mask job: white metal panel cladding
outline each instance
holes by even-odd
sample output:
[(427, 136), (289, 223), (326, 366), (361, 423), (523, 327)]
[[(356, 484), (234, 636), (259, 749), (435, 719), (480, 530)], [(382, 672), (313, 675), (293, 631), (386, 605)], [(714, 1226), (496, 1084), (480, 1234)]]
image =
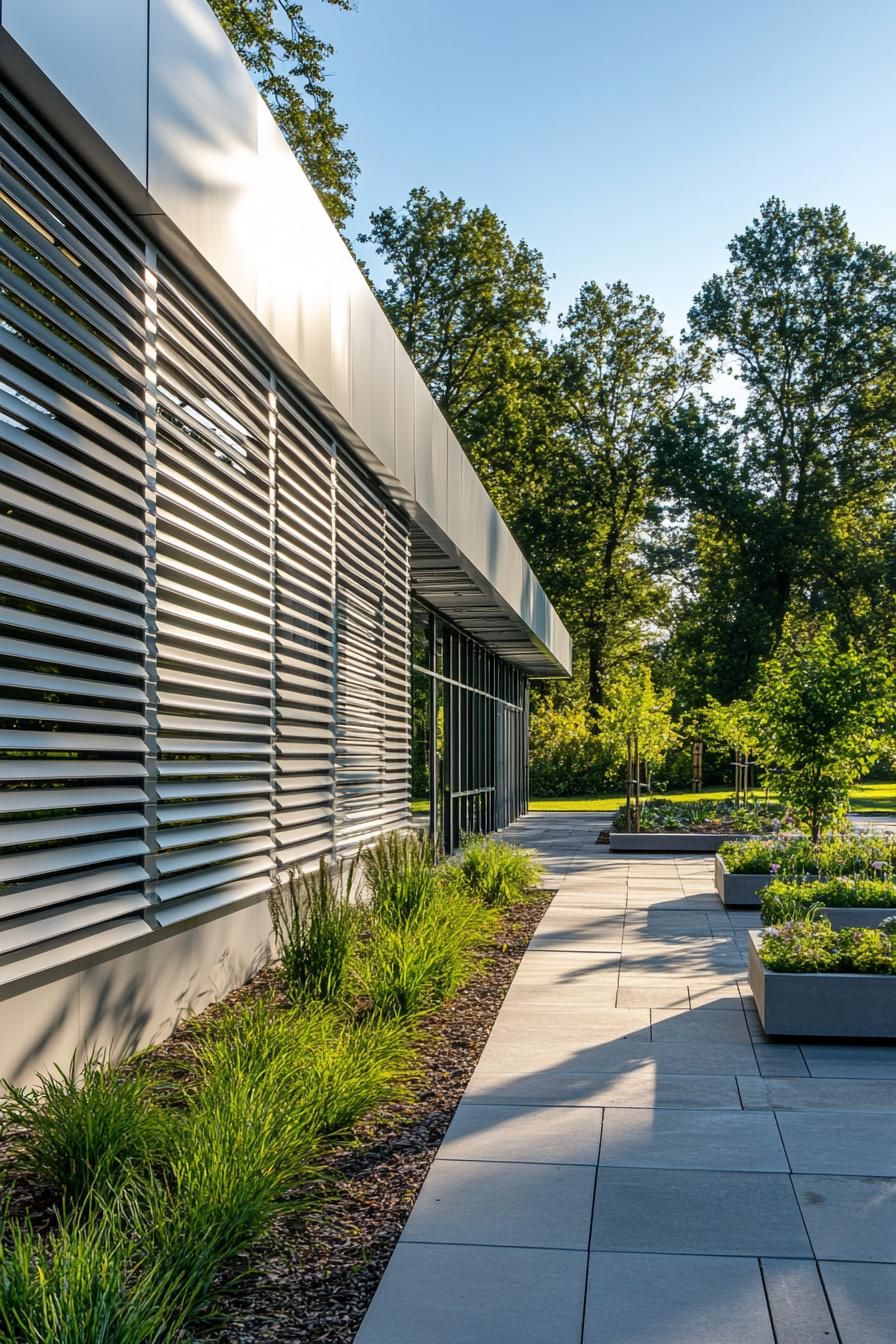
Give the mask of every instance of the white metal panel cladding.
[(144, 334), (144, 244), (54, 144), (2, 97), (0, 114), (0, 665), (0, 982), (148, 933), (141, 912), (147, 904), (145, 816), (146, 796)]
[(345, 851), (380, 830), (407, 824), (409, 817), (410, 730), (409, 647), (410, 603), (410, 543), (408, 526), (379, 501), (357, 472), (340, 459), (337, 468), (336, 559), (337, 576), (336, 819), (338, 848)]
[(162, 925), (243, 898), (263, 894), (269, 886), (272, 841), (274, 704), (273, 669), (273, 400), (269, 376), (161, 263), (158, 290), (157, 534), (158, 821), (154, 918)]

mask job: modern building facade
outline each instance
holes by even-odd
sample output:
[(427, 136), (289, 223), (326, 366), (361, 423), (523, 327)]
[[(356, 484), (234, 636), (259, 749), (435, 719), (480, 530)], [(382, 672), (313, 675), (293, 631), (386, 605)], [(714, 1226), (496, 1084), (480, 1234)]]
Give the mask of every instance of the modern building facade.
[(136, 1049), (245, 979), (268, 954), (267, 894), (275, 871), (347, 853), (385, 829), (422, 817), (450, 848), (464, 830), (501, 827), (526, 807), (527, 679), (569, 672), (569, 638), (203, 0), (2, 0), (0, 11), (0, 249), (0, 1029), (0, 1073), (20, 1079), (83, 1048)]

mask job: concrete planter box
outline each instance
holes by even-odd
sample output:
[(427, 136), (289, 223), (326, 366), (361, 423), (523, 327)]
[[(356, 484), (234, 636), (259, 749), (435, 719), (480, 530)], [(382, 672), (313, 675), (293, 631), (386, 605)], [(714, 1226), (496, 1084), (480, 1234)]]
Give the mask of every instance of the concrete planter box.
[(715, 853), (722, 844), (728, 841), (753, 838), (746, 834), (702, 834), (698, 832), (617, 832), (611, 830), (609, 834), (610, 852), (651, 853), (691, 853), (708, 854)]
[(896, 1038), (896, 975), (827, 974), (792, 974), (768, 971), (760, 960), (758, 952), (759, 931), (750, 931), (749, 952), (749, 980), (763, 1029), (770, 1035), (809, 1037), (849, 1037)]
[(766, 874), (733, 873), (728, 870), (723, 858), (716, 854), (715, 861), (715, 883), (716, 889), (725, 907), (759, 908), (761, 891), (773, 880), (774, 875), (770, 873)]

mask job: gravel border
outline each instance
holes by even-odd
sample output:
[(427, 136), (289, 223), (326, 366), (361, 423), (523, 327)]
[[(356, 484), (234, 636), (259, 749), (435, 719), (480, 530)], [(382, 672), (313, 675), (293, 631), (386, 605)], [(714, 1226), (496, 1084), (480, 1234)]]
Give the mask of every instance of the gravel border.
[(325, 1203), (316, 1213), (301, 1220), (284, 1217), (253, 1250), (251, 1260), (221, 1306), (227, 1323), (204, 1337), (208, 1344), (351, 1344), (489, 1034), (517, 966), (554, 894), (546, 892), (506, 913), (496, 942), (482, 951), (482, 971), (447, 1005), (424, 1019), (422, 1043), (417, 1058), (419, 1073), (409, 1100), (382, 1108), (356, 1128), (353, 1143), (330, 1151), (324, 1162), (325, 1179), (332, 1182)]

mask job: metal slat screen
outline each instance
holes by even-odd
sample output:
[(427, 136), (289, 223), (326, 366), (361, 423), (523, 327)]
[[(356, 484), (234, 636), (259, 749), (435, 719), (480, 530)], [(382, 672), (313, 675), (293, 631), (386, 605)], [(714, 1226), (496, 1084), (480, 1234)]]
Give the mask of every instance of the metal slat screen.
[[(15, 99), (0, 91), (0, 894), (0, 985), (265, 895), (276, 870), (344, 852), (410, 820), (410, 525), (257, 351), (198, 293)], [(459, 703), (444, 706), (463, 754), (486, 728), (480, 705), (474, 722)]]
[(145, 934), (145, 761), (146, 699), (145, 666), (144, 259), (142, 243), (87, 190), (59, 150), (3, 101), (0, 194), (0, 349), (0, 818), (0, 981)]
[(410, 559), (408, 529), (375, 497), (355, 471), (342, 460), (337, 469), (336, 548), (337, 670), (336, 719), (336, 836), (339, 849), (349, 849), (379, 831), (408, 824), (410, 763), (409, 658)]
[(158, 286), (157, 551), (158, 847), (155, 919), (162, 925), (268, 889), (272, 832), (274, 708), (273, 641), (272, 405), (269, 378), (162, 266)]

